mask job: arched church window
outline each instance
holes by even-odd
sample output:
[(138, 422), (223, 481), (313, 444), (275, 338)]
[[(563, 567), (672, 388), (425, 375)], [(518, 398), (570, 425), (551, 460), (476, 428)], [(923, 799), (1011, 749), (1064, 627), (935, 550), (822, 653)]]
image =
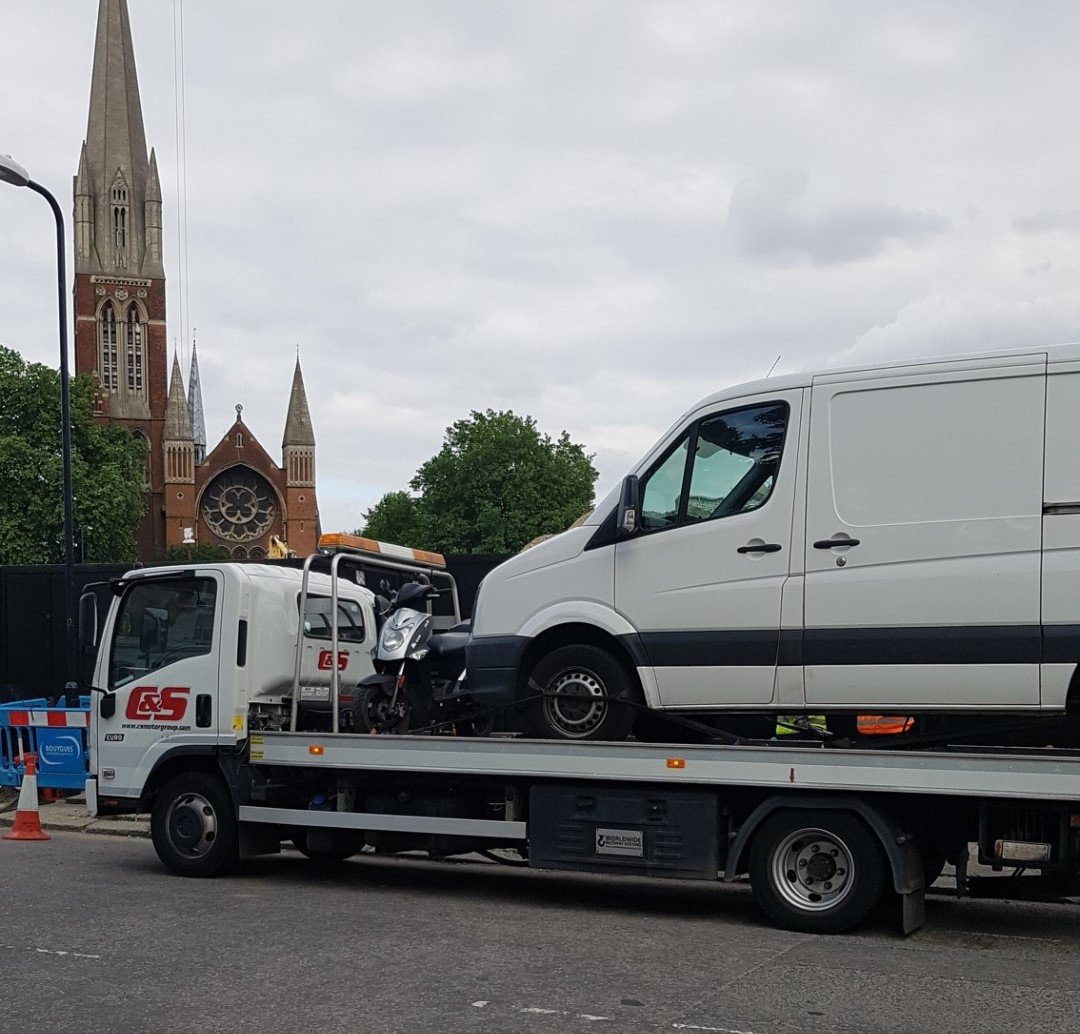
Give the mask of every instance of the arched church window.
[(128, 392), (141, 395), (143, 391), (144, 382), (143, 329), (137, 306), (133, 303), (128, 310), (125, 332), (125, 343), (126, 379)]
[(112, 302), (106, 302), (99, 317), (99, 344), (98, 367), (102, 386), (109, 392), (116, 392), (118, 388), (118, 361), (117, 316), (116, 309)]
[(152, 482), (151, 471), (152, 473), (149, 438), (139, 429), (133, 429), (132, 434), (135, 440), (140, 443), (144, 450), (143, 486), (144, 490), (150, 490)]
[(237, 547), (232, 550), (232, 557), (235, 559), (247, 559), (248, 555), (244, 547)]

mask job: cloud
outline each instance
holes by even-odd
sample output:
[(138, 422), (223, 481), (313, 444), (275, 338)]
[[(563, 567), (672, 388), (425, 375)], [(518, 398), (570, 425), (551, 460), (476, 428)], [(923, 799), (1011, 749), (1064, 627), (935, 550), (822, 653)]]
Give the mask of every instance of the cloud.
[[(401, 488), (440, 444), (445, 427), (473, 409), (514, 408), (553, 435), (565, 429), (595, 455), (603, 492), (700, 396), (763, 375), (780, 353), (778, 372), (896, 355), (1011, 346), (1080, 336), (1080, 238), (1073, 223), (1080, 208), (1080, 133), (1070, 99), (1080, 93), (1080, 5), (1047, 0), (1036, 19), (1014, 7), (961, 0), (949, 5), (854, 5), (845, 0), (762, 5), (751, 0), (552, 0), (543, 4), (426, 0), (381, 4), (323, 0), (302, 20), (286, 0), (264, 0), (257, 6), (185, 3), (188, 256), (179, 255), (171, 5), (129, 3), (148, 142), (156, 148), (163, 183), (169, 339), (185, 348), (181, 323), (197, 326), (209, 436), (222, 434), (242, 401), (246, 423), (276, 456), (298, 341), (318, 444), (319, 493), (325, 527), (352, 527), (384, 491)], [(2, 144), (57, 193), (66, 215), (86, 119), (97, 0), (7, 0), (0, 14), (0, 83), (7, 97)], [(50, 217), (39, 197), (0, 187), (5, 263), (0, 282), (0, 339), (36, 361), (56, 364), (55, 254)]]
[(1080, 230), (1080, 209), (1074, 208), (1068, 211), (1061, 211), (1048, 208), (1042, 208), (1029, 215), (1017, 217), (1012, 224), (1014, 229), (1021, 233), (1033, 235), (1060, 230), (1075, 231)]
[(1080, 340), (1080, 311), (1075, 297), (1063, 294), (1032, 299), (1021, 297), (998, 297), (979, 290), (955, 295), (932, 295), (907, 304), (888, 323), (870, 328), (834, 359), (835, 364), (854, 365), (887, 360), (1000, 350)]
[(856, 204), (814, 212), (805, 201), (810, 176), (803, 169), (779, 172), (740, 182), (732, 191), (727, 224), (741, 255), (757, 260), (773, 260), (781, 263), (803, 261), (822, 266), (846, 263), (874, 257), (892, 242), (914, 248), (947, 230), (950, 224), (947, 218), (929, 211), (903, 209), (896, 206), (872, 203)]

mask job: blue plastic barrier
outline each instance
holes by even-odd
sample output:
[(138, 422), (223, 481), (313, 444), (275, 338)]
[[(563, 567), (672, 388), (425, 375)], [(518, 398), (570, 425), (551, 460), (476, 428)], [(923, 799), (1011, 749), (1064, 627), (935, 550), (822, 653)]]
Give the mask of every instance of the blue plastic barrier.
[(37, 780), (40, 788), (63, 789), (82, 789), (86, 780), (90, 697), (80, 697), (78, 708), (49, 707), (46, 698), (37, 698), (0, 705), (0, 785), (19, 786), (26, 767), (15, 760), (24, 753), (37, 754)]

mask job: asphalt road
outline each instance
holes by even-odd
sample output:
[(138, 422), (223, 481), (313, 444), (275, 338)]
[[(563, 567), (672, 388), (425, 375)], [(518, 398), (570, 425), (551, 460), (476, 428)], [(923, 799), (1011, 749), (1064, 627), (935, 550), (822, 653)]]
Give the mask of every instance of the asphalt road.
[(1056, 1032), (1075, 1029), (1080, 1011), (1080, 924), (1076, 907), (930, 899), (926, 928), (908, 939), (895, 933), (886, 916), (858, 934), (824, 938), (781, 932), (764, 923), (746, 887), (557, 875), (482, 865), (362, 858), (323, 871), (294, 853), (248, 864), (238, 876), (197, 882), (167, 875), (147, 841), (58, 833), (45, 844), (0, 843), (0, 875), (6, 898), (0, 935), (0, 1031), (458, 1032), (699, 1031), (723, 1032), (860, 1031)]

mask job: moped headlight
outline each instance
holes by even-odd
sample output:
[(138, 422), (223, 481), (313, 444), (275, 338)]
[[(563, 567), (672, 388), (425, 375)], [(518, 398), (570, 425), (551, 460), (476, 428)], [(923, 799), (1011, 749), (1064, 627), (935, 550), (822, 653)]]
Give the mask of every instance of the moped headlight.
[(381, 644), (381, 648), (386, 651), (391, 652), (395, 651), (401, 647), (405, 641), (406, 632), (403, 629), (393, 628), (388, 625), (383, 629)]

